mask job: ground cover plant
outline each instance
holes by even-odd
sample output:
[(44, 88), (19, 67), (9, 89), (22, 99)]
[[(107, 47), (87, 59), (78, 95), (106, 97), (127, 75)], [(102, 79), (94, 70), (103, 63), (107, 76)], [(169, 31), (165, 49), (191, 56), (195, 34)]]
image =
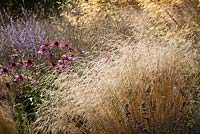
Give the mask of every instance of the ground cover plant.
[(95, 0), (91, 1), (79, 0), (72, 0), (65, 4), (61, 5), (59, 9), (63, 11), (59, 16), (42, 18), (38, 15), (25, 10), (19, 17), (7, 15), (7, 20), (4, 21), (5, 11), (1, 18), (0, 37), (0, 48), (1, 52), (0, 83), (1, 87), (0, 92), (0, 134), (9, 133), (18, 134), (151, 134), (198, 134), (200, 130), (200, 111), (199, 107), (200, 89), (200, 63), (199, 2), (196, 0), (192, 1), (188, 0), (166, 0), (162, 1), (134, 0)]

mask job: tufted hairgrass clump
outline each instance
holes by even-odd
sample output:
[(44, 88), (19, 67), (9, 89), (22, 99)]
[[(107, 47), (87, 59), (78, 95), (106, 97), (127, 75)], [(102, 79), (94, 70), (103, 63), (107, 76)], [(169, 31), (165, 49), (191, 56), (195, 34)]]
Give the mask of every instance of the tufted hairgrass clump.
[[(66, 23), (58, 23), (57, 27), (59, 31), (67, 36), (70, 42), (75, 42), (82, 47), (92, 48), (92, 52), (91, 59), (83, 65), (76, 67), (74, 73), (70, 74), (62, 74), (53, 82), (53, 87), (49, 89), (45, 88), (44, 92), (48, 97), (41, 106), (38, 111), (38, 117), (35, 123), (35, 133), (73, 133), (78, 134), (82, 133), (89, 134), (117, 134), (148, 133), (197, 133), (199, 129), (199, 115), (193, 113), (199, 109), (193, 109), (197, 104), (193, 97), (198, 95), (196, 86), (199, 80), (199, 40), (198, 29), (196, 17), (197, 11), (194, 3), (190, 3), (192, 6), (182, 12), (177, 12), (176, 6), (184, 7), (184, 2), (167, 4), (164, 2), (162, 6), (168, 9), (169, 14), (164, 11), (160, 11), (161, 16), (152, 16), (153, 12), (150, 7), (146, 7), (147, 1), (138, 1), (136, 5), (127, 3), (122, 6), (118, 5), (114, 2), (107, 1), (103, 1), (99, 3), (95, 1), (77, 1), (68, 4), (69, 6), (63, 14)], [(183, 20), (179, 19), (179, 14), (185, 14)], [(70, 36), (66, 31), (72, 32), (75, 31), (74, 36)], [(185, 22), (184, 27), (179, 27), (179, 22)], [(177, 13), (172, 17), (170, 14), (175, 12)], [(153, 4), (159, 5), (159, 0)], [(152, 3), (148, 5), (153, 7)], [(69, 28), (73, 26), (73, 30)], [(194, 115), (191, 120), (191, 115)], [(191, 16), (185, 15), (190, 14)]]
[[(111, 57), (105, 57), (92, 61), (91, 65), (82, 71), (81, 76), (77, 73), (72, 75), (61, 75), (54, 83), (55, 89), (53, 88), (47, 91), (46, 92), (49, 97), (45, 104), (41, 106), (39, 117), (36, 121), (36, 132), (50, 132), (55, 133), (59, 131), (70, 133), (94, 133), (119, 134), (124, 133), (128, 134), (135, 133), (166, 133), (170, 132), (175, 133), (189, 133), (190, 129), (184, 128), (187, 126), (188, 114), (189, 114), (193, 103), (192, 98), (192, 94), (197, 89), (192, 87), (199, 76), (195, 78), (192, 77), (198, 70), (198, 62), (194, 60), (199, 57), (191, 52), (194, 50), (192, 50), (186, 54), (185, 51), (189, 42), (184, 42), (187, 44), (179, 46), (181, 44), (172, 44), (169, 42), (162, 42), (162, 47), (152, 40), (146, 41), (149, 39), (142, 39), (137, 43), (126, 40), (130, 47), (124, 47), (116, 52), (110, 53)], [(150, 46), (153, 43), (155, 45)], [(45, 127), (42, 125), (45, 123)]]

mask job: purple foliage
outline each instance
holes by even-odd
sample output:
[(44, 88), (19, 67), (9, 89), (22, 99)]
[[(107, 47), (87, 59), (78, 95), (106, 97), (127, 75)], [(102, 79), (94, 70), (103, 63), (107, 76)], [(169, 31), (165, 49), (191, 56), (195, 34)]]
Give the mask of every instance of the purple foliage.
[[(32, 17), (18, 18), (16, 18), (10, 17), (8, 23), (4, 23), (6, 22), (2, 20), (2, 25), (0, 25), (0, 51), (1, 63), (3, 59), (7, 60), (9, 60), (5, 57), (8, 56), (11, 49), (16, 49), (20, 51), (21, 57), (23, 59), (29, 58), (30, 55), (37, 52), (39, 45), (44, 43), (46, 40), (46, 33), (40, 20), (40, 19), (34, 16), (30, 16)], [(3, 18), (0, 15), (1, 19)]]

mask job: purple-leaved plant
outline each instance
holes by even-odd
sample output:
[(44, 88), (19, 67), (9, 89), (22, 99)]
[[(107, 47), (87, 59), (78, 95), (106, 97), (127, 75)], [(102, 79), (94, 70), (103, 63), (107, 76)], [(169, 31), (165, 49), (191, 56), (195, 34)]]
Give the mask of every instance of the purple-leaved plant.
[(6, 64), (6, 61), (10, 61), (11, 60), (9, 57), (11, 50), (15, 49), (19, 50), (21, 57), (20, 55), (21, 60), (29, 58), (34, 54), (38, 52), (37, 51), (39, 47), (39, 45), (44, 43), (47, 39), (45, 28), (43, 26), (41, 21), (38, 17), (34, 16), (28, 16), (28, 14), (29, 13), (25, 12), (23, 13), (25, 17), (19, 18), (9, 17), (8, 23), (7, 21), (6, 23), (3, 19), (2, 15), (0, 15), (2, 24), (0, 26), (0, 60), (1, 64)]

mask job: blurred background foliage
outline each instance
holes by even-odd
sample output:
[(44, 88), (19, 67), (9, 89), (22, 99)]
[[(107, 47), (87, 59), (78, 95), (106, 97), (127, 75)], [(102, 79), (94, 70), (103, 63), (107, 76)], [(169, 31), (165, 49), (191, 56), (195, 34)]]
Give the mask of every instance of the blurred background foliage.
[(39, 12), (43, 11), (49, 14), (49, 12), (54, 13), (52, 12), (57, 13), (59, 12), (58, 7), (59, 7), (61, 3), (62, 4), (66, 3), (69, 0), (0, 0), (0, 9), (1, 11), (4, 10), (8, 13), (13, 14), (15, 15), (16, 13), (19, 14), (23, 11), (21, 10), (24, 9), (30, 10), (35, 12)]

